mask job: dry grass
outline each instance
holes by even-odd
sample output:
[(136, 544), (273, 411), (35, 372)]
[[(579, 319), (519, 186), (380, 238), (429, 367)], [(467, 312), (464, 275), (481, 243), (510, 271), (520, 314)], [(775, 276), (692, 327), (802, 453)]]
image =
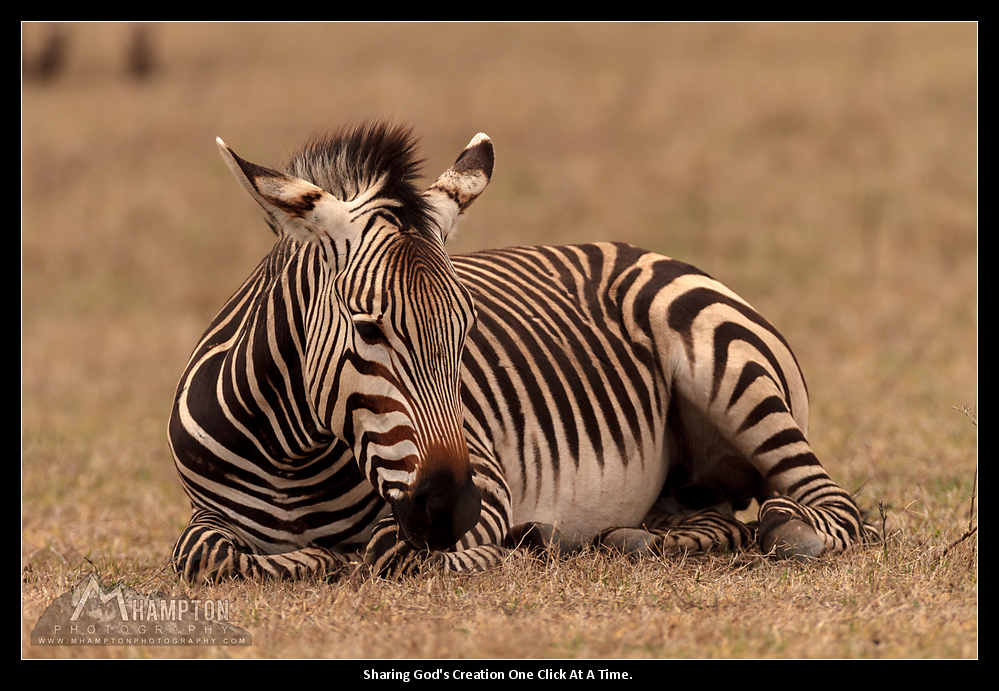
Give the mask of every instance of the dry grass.
[[(26, 635), (46, 605), (91, 569), (146, 591), (188, 592), (162, 568), (188, 513), (165, 443), (165, 425), (176, 381), (202, 328), (273, 242), (257, 211), (219, 160), (212, 140), (219, 135), (248, 159), (277, 166), (316, 127), (373, 116), (409, 121), (422, 137), (429, 178), (447, 166), (476, 131), (487, 131), (498, 149), (495, 180), (470, 213), (452, 251), (515, 243), (625, 240), (695, 263), (748, 298), (786, 334), (803, 364), (813, 398), (811, 440), (831, 473), (873, 510), (881, 501), (895, 532), (884, 546), (809, 565), (774, 563), (750, 555), (633, 562), (594, 552), (561, 563), (516, 554), (502, 570), (476, 577), (426, 576), (408, 583), (221, 585), (211, 591), (232, 601), (233, 621), (253, 632), (254, 644), (246, 649), (37, 648), (22, 639), (22, 656), (497, 657), (977, 657), (977, 537), (974, 507), (978, 426), (953, 408), (977, 402), (977, 27), (970, 25), (203, 25), (155, 26), (158, 72), (139, 83), (121, 73), (125, 25), (72, 27), (68, 70), (50, 83), (25, 82), (22, 94), (22, 630)], [(40, 44), (41, 26), (25, 25), (22, 36), (29, 52)]]

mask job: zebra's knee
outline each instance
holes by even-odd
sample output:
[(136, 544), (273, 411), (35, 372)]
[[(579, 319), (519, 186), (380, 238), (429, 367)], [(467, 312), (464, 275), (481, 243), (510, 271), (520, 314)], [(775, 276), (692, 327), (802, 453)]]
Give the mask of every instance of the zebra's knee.
[(191, 583), (204, 582), (214, 582), (233, 575), (234, 546), (225, 536), (213, 531), (189, 528), (179, 537), (172, 554), (172, 563), (175, 573), (181, 578)]
[(404, 539), (394, 518), (388, 517), (379, 522), (375, 527), (368, 543), (365, 548), (362, 560), (363, 568), (354, 571), (353, 579), (362, 579), (368, 576), (396, 579), (415, 574), (426, 564), (436, 563), (439, 559), (439, 553), (417, 549)]

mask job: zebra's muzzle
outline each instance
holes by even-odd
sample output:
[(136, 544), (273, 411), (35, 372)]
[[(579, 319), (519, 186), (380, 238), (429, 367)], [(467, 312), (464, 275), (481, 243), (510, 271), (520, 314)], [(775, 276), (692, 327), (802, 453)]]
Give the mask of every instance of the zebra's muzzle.
[(451, 472), (443, 471), (425, 476), (407, 495), (393, 502), (393, 509), (396, 520), (407, 540), (417, 548), (433, 550), (443, 550), (451, 547), (478, 522), (481, 508), (481, 499), (479, 491), (469, 474), (463, 483), (457, 482)]

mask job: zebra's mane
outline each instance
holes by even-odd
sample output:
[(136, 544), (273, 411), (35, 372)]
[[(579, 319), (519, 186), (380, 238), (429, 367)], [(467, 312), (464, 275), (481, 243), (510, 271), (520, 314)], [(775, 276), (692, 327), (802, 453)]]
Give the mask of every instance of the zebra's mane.
[(423, 160), (417, 158), (416, 141), (410, 128), (381, 122), (374, 122), (317, 132), (291, 160), (286, 168), (287, 173), (309, 181), (344, 201), (349, 201), (369, 190), (374, 185), (379, 185), (378, 197), (392, 200), (400, 206), (392, 210), (403, 224), (404, 229), (423, 234), (429, 233), (434, 226), (429, 206), (414, 182), (420, 177)]

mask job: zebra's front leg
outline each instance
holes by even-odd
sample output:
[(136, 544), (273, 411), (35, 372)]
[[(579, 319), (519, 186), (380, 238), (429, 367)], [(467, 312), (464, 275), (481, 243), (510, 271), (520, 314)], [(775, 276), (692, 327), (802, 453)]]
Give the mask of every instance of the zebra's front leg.
[(481, 501), (480, 517), (477, 524), (461, 538), (455, 546), (445, 551), (433, 552), (415, 547), (406, 540), (394, 518), (390, 516), (382, 520), (376, 525), (364, 553), (363, 563), (370, 575), (397, 578), (416, 573), (422, 568), (434, 566), (450, 572), (466, 573), (479, 572), (498, 566), (502, 562), (508, 551), (504, 545), (510, 530), (512, 511), (510, 492), (501, 472), (496, 472), (497, 464), (485, 460), (481, 455), (472, 454), (473, 480), (480, 491)]
[(232, 530), (225, 518), (212, 511), (201, 509), (195, 511), (189, 524), (176, 542), (172, 555), (172, 563), (176, 573), (189, 582), (214, 582), (228, 578), (241, 578), (258, 581), (270, 579), (281, 580), (303, 580), (311, 577), (332, 578), (346, 574), (350, 560), (344, 555), (318, 547), (307, 547), (281, 554), (261, 554)]
[[(367, 573), (373, 576), (389, 578), (397, 578), (417, 573), (424, 563), (433, 561), (434, 553), (427, 550), (418, 549), (406, 540), (394, 518), (390, 516), (383, 519), (376, 524), (363, 556), (363, 563)], [(355, 572), (355, 576), (361, 576), (361, 572)]]
[(428, 568), (440, 568), (447, 572), (466, 573), (481, 572), (500, 564), (508, 551), (499, 544), (470, 544), (472, 540), (464, 540), (449, 551), (431, 551), (415, 547), (405, 539), (394, 519), (390, 517), (378, 522), (366, 548), (363, 560), (368, 573), (373, 576), (396, 579), (414, 575)]
[(595, 539), (595, 544), (613, 548), (628, 554), (672, 555), (686, 552), (701, 553), (722, 549), (737, 551), (744, 549), (753, 542), (753, 532), (750, 527), (731, 515), (711, 509), (706, 509), (690, 513), (667, 515), (649, 515), (641, 528), (613, 528), (602, 532)]

